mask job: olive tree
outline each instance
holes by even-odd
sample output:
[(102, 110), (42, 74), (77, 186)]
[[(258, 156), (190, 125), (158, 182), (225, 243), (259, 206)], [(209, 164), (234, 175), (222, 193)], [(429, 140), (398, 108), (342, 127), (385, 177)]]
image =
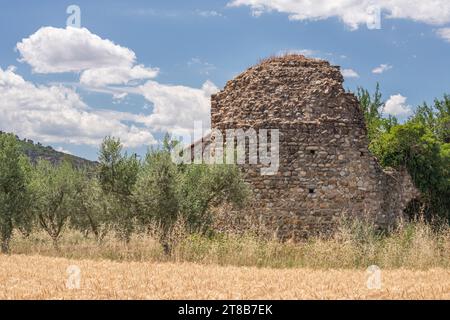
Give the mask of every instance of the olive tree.
[(26, 159), (22, 156), (15, 136), (8, 134), (1, 134), (0, 137), (0, 225), (1, 247), (2, 253), (8, 253), (10, 249), (9, 245), (13, 230), (16, 227), (24, 226), (26, 222), (24, 218), (27, 212), (28, 196), (27, 190)]
[(115, 199), (109, 195), (103, 192), (97, 178), (90, 178), (86, 176), (82, 176), (81, 188), (75, 200), (76, 204), (74, 209), (75, 213), (71, 218), (71, 225), (76, 229), (87, 235), (91, 232), (100, 244), (113, 224), (113, 214), (115, 206)]
[(51, 238), (56, 249), (58, 249), (58, 241), (69, 219), (75, 212), (76, 204), (76, 200), (81, 190), (82, 186), (79, 172), (68, 162), (64, 162), (59, 165), (54, 165), (47, 161), (42, 160), (38, 162), (33, 171), (30, 187), (33, 198), (33, 209), (39, 224), (48, 234)]
[(140, 164), (136, 155), (129, 156), (123, 152), (123, 148), (119, 139), (108, 137), (104, 139), (99, 152), (99, 160), (100, 164), (98, 178), (105, 197), (109, 199), (110, 207), (110, 214), (112, 218), (113, 225), (118, 232), (121, 238), (127, 242), (129, 241), (133, 230), (134, 211), (131, 198), (140, 168)]
[(169, 153), (164, 151), (150, 151), (147, 155), (142, 168), (138, 176), (133, 195), (138, 220), (141, 225), (146, 226), (156, 224), (161, 227), (160, 241), (166, 253), (170, 252), (170, 246), (168, 237), (171, 229), (178, 217), (179, 212), (178, 207), (177, 185), (179, 177), (179, 173), (176, 165), (172, 163), (171, 158)]
[(243, 205), (248, 195), (248, 189), (241, 177), (239, 169), (233, 165), (194, 165), (174, 164), (171, 159), (170, 151), (173, 144), (166, 141), (162, 149), (149, 151), (137, 180), (133, 194), (133, 198), (136, 208), (138, 219), (143, 224), (155, 223), (161, 227), (160, 240), (167, 254), (171, 252), (171, 246), (168, 236), (176, 221), (181, 217), (186, 221), (189, 232), (205, 232), (210, 230), (213, 220), (212, 209), (224, 203), (229, 203), (235, 205)]
[(197, 165), (189, 165), (184, 167), (177, 186), (177, 190), (179, 209), (187, 219), (188, 225), (194, 232), (205, 232), (209, 230), (213, 222), (212, 208), (217, 207), (225, 203), (231, 204), (236, 207), (240, 207), (244, 205), (249, 195), (249, 189), (242, 179), (240, 171), (236, 165), (214, 165), (201, 164)]

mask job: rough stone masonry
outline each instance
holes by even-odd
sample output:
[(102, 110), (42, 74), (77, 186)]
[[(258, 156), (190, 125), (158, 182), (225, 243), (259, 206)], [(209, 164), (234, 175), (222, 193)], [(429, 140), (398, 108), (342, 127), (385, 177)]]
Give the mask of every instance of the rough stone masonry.
[(212, 96), (211, 119), (213, 127), (223, 132), (227, 129), (280, 129), (280, 161), (278, 174), (271, 176), (260, 175), (260, 165), (242, 164), (242, 171), (253, 192), (251, 204), (239, 213), (255, 218), (283, 238), (300, 238), (314, 233), (332, 231), (336, 221), (342, 214), (372, 218), (380, 226), (388, 226), (403, 214), (404, 208), (418, 194), (407, 172), (383, 171), (376, 159), (369, 151), (367, 133), (362, 111), (355, 96), (343, 89), (343, 78), (339, 68), (322, 60), (310, 59), (300, 55), (288, 55), (268, 59), (254, 66), (227, 83), (224, 90)]

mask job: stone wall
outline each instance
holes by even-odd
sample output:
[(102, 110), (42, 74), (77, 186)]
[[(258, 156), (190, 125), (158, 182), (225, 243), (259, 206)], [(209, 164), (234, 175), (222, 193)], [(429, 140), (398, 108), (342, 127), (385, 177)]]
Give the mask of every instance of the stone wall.
[(408, 174), (404, 172), (384, 172), (368, 149), (367, 134), (362, 112), (355, 96), (342, 88), (343, 78), (339, 69), (325, 61), (305, 58), (299, 54), (269, 59), (249, 69), (228, 83), (223, 90), (212, 97), (211, 119), (212, 127), (224, 131), (228, 129), (280, 129), (280, 164), (278, 174), (264, 177), (260, 172), (261, 165), (242, 165), (245, 179), (253, 191), (253, 201), (246, 209), (232, 214), (248, 215), (260, 221), (283, 238), (298, 238), (314, 233), (332, 231), (336, 221), (342, 214), (371, 217), (381, 226), (387, 226), (402, 214), (404, 207), (417, 193)]

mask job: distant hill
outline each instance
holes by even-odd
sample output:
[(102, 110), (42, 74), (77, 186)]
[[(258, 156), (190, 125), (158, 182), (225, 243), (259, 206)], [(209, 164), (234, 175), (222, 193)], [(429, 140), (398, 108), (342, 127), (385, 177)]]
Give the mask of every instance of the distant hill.
[[(36, 144), (33, 140), (25, 139), (21, 140), (17, 135), (16, 137), (21, 147), (23, 152), (28, 156), (33, 163), (37, 162), (39, 159), (46, 160), (54, 164), (58, 164), (65, 160), (71, 162), (75, 167), (80, 168), (84, 167), (89, 168), (96, 166), (99, 163), (92, 161), (79, 157), (65, 153), (54, 150), (51, 146), (45, 146), (38, 142)], [(0, 134), (4, 134), (4, 132), (0, 131)]]

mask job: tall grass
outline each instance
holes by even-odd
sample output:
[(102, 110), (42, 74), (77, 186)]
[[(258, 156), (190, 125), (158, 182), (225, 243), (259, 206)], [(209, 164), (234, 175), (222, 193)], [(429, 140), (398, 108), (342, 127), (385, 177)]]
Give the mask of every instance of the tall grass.
[(11, 246), (13, 254), (39, 255), (77, 259), (162, 262), (192, 262), (196, 263), (241, 266), (252, 266), (276, 268), (292, 268), (305, 267), (317, 269), (341, 269), (364, 268), (374, 264), (384, 268), (428, 269), (437, 267), (450, 268), (450, 229), (448, 225), (434, 226), (419, 220), (414, 222), (402, 222), (393, 230), (386, 234), (379, 234), (373, 225), (359, 221), (343, 221), (334, 236), (319, 236), (300, 242), (281, 242), (276, 239), (269, 239), (257, 236), (251, 233), (243, 234), (222, 233), (211, 236), (186, 233), (182, 225), (175, 228), (171, 236), (173, 249), (171, 255), (165, 255), (158, 241), (157, 231), (134, 234), (128, 244), (118, 240), (112, 232), (99, 244), (95, 239), (73, 230), (67, 230), (61, 240), (59, 250), (55, 249), (47, 235), (41, 232), (32, 233), (28, 238), (15, 233)]

